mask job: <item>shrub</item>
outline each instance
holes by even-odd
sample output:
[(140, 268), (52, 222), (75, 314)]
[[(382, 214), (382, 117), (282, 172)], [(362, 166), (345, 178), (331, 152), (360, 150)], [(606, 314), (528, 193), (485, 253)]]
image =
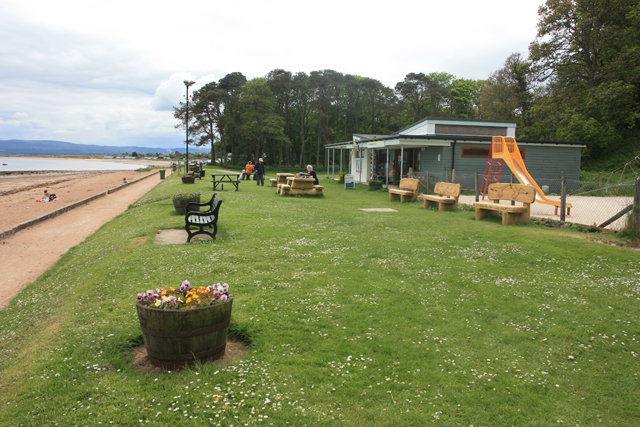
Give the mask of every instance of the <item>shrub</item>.
[(380, 181), (373, 180), (368, 182), (369, 190), (380, 190), (382, 187), (382, 182)]

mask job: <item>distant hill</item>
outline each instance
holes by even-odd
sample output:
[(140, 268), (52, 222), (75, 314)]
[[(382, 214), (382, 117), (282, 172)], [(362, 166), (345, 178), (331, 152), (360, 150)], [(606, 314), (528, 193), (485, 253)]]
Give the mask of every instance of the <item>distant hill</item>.
[[(60, 141), (46, 140), (0, 140), (0, 155), (111, 155), (136, 152), (141, 154), (154, 153), (166, 154), (177, 151), (181, 153), (185, 153), (185, 147), (173, 148), (169, 149), (165, 148), (158, 148), (127, 146), (106, 146), (82, 144), (78, 144)], [(189, 152), (197, 152), (206, 153), (210, 152), (210, 148), (204, 147), (189, 147)]]

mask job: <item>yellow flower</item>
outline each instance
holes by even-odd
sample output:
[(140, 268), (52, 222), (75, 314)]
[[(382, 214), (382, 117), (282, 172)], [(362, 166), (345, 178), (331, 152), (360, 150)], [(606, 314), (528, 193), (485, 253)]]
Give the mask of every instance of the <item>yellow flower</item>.
[(191, 298), (187, 298), (186, 303), (188, 304), (193, 300)]
[(164, 289), (161, 291), (161, 295), (166, 295), (167, 293), (166, 289)]

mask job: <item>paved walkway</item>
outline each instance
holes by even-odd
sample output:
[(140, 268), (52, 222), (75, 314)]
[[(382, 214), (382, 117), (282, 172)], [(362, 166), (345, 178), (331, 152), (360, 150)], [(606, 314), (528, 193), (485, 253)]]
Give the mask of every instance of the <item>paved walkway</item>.
[(160, 182), (159, 174), (139, 181), (116, 192), (97, 199), (60, 215), (19, 231), (13, 235), (0, 241), (0, 309), (4, 308), (19, 292), (50, 268), (70, 249), (79, 244), (105, 224), (123, 212), (133, 203), (153, 188)]

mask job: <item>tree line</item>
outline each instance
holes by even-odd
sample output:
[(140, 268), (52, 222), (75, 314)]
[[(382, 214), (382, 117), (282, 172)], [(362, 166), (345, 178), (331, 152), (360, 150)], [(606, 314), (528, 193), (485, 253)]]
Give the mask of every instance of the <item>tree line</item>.
[[(263, 157), (268, 164), (303, 167), (307, 163), (325, 165), (325, 144), (352, 140), (352, 134), (388, 135), (426, 117), (439, 117), (517, 121), (517, 138), (548, 140), (584, 141), (590, 144), (583, 152), (583, 164), (594, 167), (617, 163), (640, 152), (638, 125), (640, 118), (640, 0), (549, 0), (539, 9), (538, 36), (530, 45), (528, 55), (514, 53), (507, 58), (503, 67), (483, 80), (462, 79), (447, 73), (409, 73), (391, 89), (375, 79), (328, 70), (297, 72), (275, 69), (263, 77), (248, 80), (241, 72), (234, 72), (195, 91), (189, 105), (189, 142), (197, 146), (210, 145), (212, 158), (236, 164)], [(182, 103), (173, 109), (179, 128), (185, 129), (186, 104)]]

